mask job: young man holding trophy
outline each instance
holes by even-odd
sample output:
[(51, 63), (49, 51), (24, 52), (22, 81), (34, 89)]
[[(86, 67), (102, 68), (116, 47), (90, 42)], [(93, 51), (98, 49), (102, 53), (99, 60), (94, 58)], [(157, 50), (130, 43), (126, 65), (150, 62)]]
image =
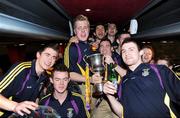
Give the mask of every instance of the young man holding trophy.
[[(110, 40), (106, 38), (105, 38), (101, 40), (99, 46), (99, 51), (100, 53), (103, 57), (103, 63), (105, 72), (104, 73), (103, 79), (103, 83), (107, 81), (107, 80), (111, 80), (112, 82), (113, 76), (116, 81), (115, 80), (114, 84), (118, 84), (119, 79), (120, 80), (120, 76), (123, 76), (125, 75), (126, 71), (126, 70), (121, 67), (120, 66), (122, 61), (120, 55), (117, 54), (112, 52), (112, 48)], [(111, 109), (107, 99), (106, 96), (102, 95), (103, 96), (98, 97), (96, 103), (96, 107), (93, 111), (92, 117), (95, 118), (117, 118), (117, 117), (113, 112)], [(121, 75), (119, 76), (117, 75)]]

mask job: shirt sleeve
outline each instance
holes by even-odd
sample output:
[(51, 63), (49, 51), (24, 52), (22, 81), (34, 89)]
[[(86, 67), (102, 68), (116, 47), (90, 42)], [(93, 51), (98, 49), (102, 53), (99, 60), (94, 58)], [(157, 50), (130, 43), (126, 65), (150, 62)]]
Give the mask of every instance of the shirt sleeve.
[(0, 94), (1, 94), (6, 97), (9, 97), (15, 95), (20, 85), (20, 81), (24, 75), (21, 73), (23, 72), (25, 67), (24, 68), (24, 64), (25, 66), (29, 66), (29, 64), (15, 63), (17, 64), (12, 65), (10, 69), (0, 78)]
[(169, 96), (172, 101), (176, 103), (180, 104), (180, 78), (177, 77), (176, 74), (167, 67), (165, 66), (160, 66), (160, 68), (159, 68), (161, 76), (162, 76), (163, 84), (165, 88), (165, 89)]
[(69, 48), (71, 44), (71, 42), (69, 42), (66, 47), (64, 53), (64, 63), (69, 69)]
[(73, 43), (72, 43), (69, 48), (69, 68), (71, 72), (76, 72), (80, 73), (79, 69), (77, 65), (78, 60), (78, 56), (79, 56), (77, 48), (75, 44)]

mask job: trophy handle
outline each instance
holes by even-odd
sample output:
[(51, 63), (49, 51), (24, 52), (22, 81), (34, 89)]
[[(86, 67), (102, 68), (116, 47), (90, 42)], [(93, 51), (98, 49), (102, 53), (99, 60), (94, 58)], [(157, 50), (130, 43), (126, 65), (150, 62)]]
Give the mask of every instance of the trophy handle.
[(88, 63), (87, 61), (88, 57), (86, 54), (83, 58), (83, 60), (87, 65)]

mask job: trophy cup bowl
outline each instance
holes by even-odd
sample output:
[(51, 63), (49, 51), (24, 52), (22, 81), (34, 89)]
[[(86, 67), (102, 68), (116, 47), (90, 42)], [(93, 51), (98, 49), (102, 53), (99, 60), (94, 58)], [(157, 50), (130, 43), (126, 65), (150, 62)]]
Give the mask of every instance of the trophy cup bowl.
[[(103, 55), (99, 53), (95, 53), (95, 54), (90, 55), (85, 58), (87, 59), (85, 59), (88, 64), (89, 64), (91, 72), (94, 73), (99, 73), (100, 75), (104, 73), (105, 69), (103, 63)], [(94, 85), (93, 90), (93, 95), (94, 97), (98, 97), (102, 95), (103, 93), (103, 85), (102, 83), (98, 83)]]

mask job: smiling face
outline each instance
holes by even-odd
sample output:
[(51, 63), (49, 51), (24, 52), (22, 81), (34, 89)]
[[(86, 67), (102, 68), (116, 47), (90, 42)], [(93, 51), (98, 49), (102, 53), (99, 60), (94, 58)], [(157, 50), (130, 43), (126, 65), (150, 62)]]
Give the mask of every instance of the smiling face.
[(115, 24), (111, 23), (113, 24), (108, 24), (108, 35), (111, 36), (115, 36), (116, 32), (117, 34), (117, 29)]
[(78, 38), (78, 40), (82, 41), (86, 41), (88, 39), (89, 33), (89, 25), (88, 21), (84, 20), (82, 21), (76, 21), (74, 31), (76, 35)]
[(58, 52), (57, 51), (53, 49), (48, 47), (49, 48), (45, 48), (44, 51), (40, 52), (42, 53), (38, 52), (37, 53), (36, 55), (37, 59), (37, 65), (36, 65), (38, 70), (35, 71), (43, 71), (48, 69), (52, 67), (57, 59), (58, 57)]
[(100, 44), (99, 50), (102, 55), (107, 55), (111, 56), (112, 54), (111, 49), (111, 45), (109, 41), (102, 41)]
[(144, 54), (142, 56), (142, 61), (145, 63), (150, 63), (150, 62), (153, 58), (153, 51), (152, 50), (148, 48), (144, 48), (143, 51), (144, 49)]
[(131, 68), (135, 69), (141, 62), (141, 56), (142, 52), (139, 51), (137, 44), (136, 44), (133, 42), (127, 42), (129, 43), (124, 43), (122, 46), (122, 57), (125, 64), (131, 69)]
[(56, 94), (64, 94), (67, 90), (68, 84), (70, 80), (68, 74), (68, 72), (54, 71), (53, 76), (51, 79), (51, 83), (53, 84), (54, 88), (55, 95)]
[(104, 38), (106, 34), (105, 29), (103, 25), (100, 25), (96, 26), (96, 29), (95, 34), (98, 39), (100, 39)]

